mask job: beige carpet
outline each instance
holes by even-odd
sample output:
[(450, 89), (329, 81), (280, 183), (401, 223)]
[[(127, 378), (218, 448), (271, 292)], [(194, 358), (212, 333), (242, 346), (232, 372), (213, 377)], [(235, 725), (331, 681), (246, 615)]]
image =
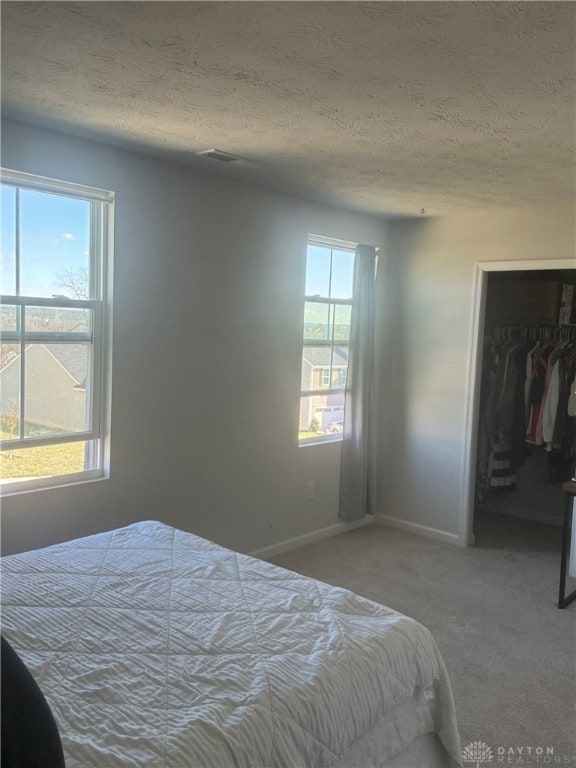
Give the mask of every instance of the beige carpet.
[[(476, 526), (477, 547), (461, 548), (397, 531), (376, 524), (272, 558), (278, 565), (351, 590), (416, 618), (433, 632), (447, 665), (455, 695), (463, 747), (472, 741), (484, 741), (494, 751), (494, 765), (553, 765), (576, 766), (574, 739), (576, 720), (575, 653), (576, 603), (561, 611), (556, 606), (559, 572), (560, 528), (500, 515), (481, 518)], [(536, 747), (553, 749), (553, 755), (536, 756)], [(507, 751), (505, 757), (498, 756), (498, 747)]]

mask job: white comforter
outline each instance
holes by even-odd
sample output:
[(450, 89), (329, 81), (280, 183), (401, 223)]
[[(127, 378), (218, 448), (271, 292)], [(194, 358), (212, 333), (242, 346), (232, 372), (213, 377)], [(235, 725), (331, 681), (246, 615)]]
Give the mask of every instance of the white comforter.
[(156, 522), (146, 522), (43, 549), (3, 558), (3, 633), (30, 668), (49, 701), (60, 728), (68, 767), (168, 768), (244, 766), (271, 767), (381, 765), (423, 733), (437, 732), (451, 756), (459, 763), (459, 746), (451, 692), (441, 658), (429, 631), (415, 621), (358, 596), (225, 549), (203, 539)]

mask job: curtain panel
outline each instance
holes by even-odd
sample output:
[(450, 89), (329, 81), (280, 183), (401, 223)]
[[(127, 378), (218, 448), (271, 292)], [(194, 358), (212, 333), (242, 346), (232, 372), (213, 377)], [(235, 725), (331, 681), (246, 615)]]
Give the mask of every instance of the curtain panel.
[(354, 520), (376, 512), (375, 422), (374, 347), (376, 249), (372, 246), (358, 245), (355, 253), (353, 302), (351, 316), (351, 335), (345, 400), (341, 468), (339, 517), (344, 520)]

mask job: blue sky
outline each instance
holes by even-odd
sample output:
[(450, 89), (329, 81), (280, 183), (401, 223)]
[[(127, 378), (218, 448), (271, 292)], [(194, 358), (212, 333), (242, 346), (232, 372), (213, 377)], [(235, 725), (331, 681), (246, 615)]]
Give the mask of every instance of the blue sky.
[[(59, 283), (61, 275), (67, 271), (81, 272), (89, 267), (90, 202), (30, 190), (20, 190), (20, 262), (21, 276), (20, 295), (50, 297), (56, 294), (69, 295)], [(0, 294), (15, 294), (15, 188), (8, 185), (2, 185), (0, 203), (1, 228), (0, 241)]]
[(309, 244), (307, 255), (306, 288), (305, 292), (307, 296), (317, 296), (346, 299), (352, 299), (354, 253), (349, 251), (332, 250), (332, 283), (329, 287), (330, 267), (330, 258), (331, 248)]

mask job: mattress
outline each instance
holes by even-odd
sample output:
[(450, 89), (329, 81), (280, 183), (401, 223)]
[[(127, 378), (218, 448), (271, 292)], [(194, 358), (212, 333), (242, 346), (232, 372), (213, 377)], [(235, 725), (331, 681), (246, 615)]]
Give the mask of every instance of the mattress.
[(384, 766), (430, 734), (448, 760), (460, 764), (460, 747), (453, 700), (443, 660), (429, 631), (414, 620), (354, 594), (221, 547), (200, 537), (150, 521), (2, 559), (2, 632), (23, 659), (45, 694), (59, 727), (68, 768), (177, 768), (241, 766), (270, 768)]

